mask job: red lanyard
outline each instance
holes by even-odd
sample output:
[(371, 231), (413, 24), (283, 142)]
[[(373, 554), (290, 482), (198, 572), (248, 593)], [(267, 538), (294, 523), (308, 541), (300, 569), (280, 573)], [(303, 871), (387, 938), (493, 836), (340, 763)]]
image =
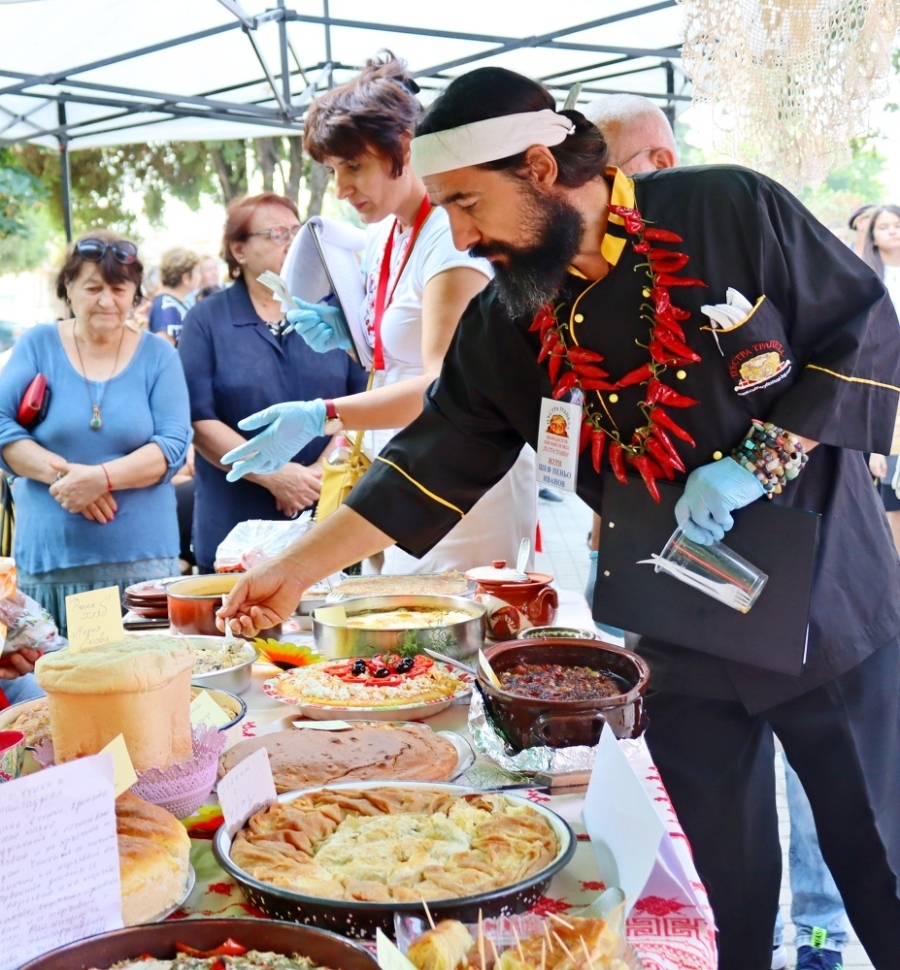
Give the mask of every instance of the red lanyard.
[(410, 242), (397, 273), (389, 295), (387, 291), (391, 271), (390, 267), (394, 235), (400, 222), (395, 218), (383, 251), (377, 287), (373, 319), (373, 327), (375, 340), (373, 358), (373, 366), (375, 370), (385, 370), (381, 332), (382, 319), (385, 311), (392, 301), (394, 293), (411, 254), (419, 233), (431, 211), (431, 204), (426, 194), (417, 212), (412, 228)]

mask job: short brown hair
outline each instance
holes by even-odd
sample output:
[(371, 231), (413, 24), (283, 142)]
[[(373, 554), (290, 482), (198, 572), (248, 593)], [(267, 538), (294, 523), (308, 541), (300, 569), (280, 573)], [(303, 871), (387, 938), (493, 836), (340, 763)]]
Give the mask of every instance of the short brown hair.
[(200, 257), (195, 253), (183, 248), (172, 248), (162, 254), (160, 262), (160, 274), (162, 285), (173, 289), (181, 285), (184, 275), (190, 274), (200, 262)]
[[(56, 283), (56, 296), (68, 304), (67, 287), (78, 277), (86, 261), (78, 252), (76, 246), (82, 241), (88, 239), (96, 239), (108, 244), (131, 241), (109, 230), (97, 229), (83, 234), (68, 248), (66, 258), (57, 276)], [(128, 282), (135, 284), (135, 293), (133, 305), (137, 306), (142, 297), (143, 265), (138, 257), (130, 265), (118, 262), (111, 251), (107, 250), (97, 265), (104, 281), (112, 286)]]
[(231, 249), (233, 243), (246, 241), (250, 234), (250, 226), (254, 213), (258, 208), (269, 205), (281, 205), (290, 211), (293, 216), (299, 220), (299, 213), (296, 205), (290, 198), (271, 192), (265, 192), (258, 195), (241, 197), (233, 200), (227, 207), (222, 247), (222, 258), (227, 262), (231, 277), (236, 278), (241, 275), (241, 268)]
[(369, 59), (358, 77), (324, 94), (312, 102), (304, 123), (304, 146), (312, 158), (321, 163), (328, 155), (350, 160), (373, 150), (391, 161), (393, 178), (399, 177), (404, 167), (405, 144), (401, 135), (413, 136), (422, 108), (415, 94), (419, 89), (407, 72), (405, 62), (396, 58), (390, 51), (383, 51), (384, 58)]

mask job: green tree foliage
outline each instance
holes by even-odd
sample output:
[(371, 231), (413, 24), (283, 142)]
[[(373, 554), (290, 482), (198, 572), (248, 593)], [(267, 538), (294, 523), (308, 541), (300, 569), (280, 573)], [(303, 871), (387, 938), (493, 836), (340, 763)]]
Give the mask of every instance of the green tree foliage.
[(14, 152), (7, 148), (0, 148), (0, 240), (8, 238), (23, 237), (28, 234), (28, 213), (46, 196), (46, 190), (38, 178), (26, 168), (21, 165)]

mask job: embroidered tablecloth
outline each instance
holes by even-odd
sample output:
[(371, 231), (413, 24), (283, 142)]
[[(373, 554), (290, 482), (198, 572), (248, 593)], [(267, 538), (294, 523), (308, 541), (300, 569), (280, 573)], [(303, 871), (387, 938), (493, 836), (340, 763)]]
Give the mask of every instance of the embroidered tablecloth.
[[(692, 862), (690, 848), (643, 739), (619, 742), (656, 808), (701, 904), (699, 909), (685, 896), (642, 895), (636, 902), (627, 921), (627, 934), (647, 970), (716, 970), (717, 960), (712, 918), (704, 889)], [(211, 849), (211, 835), (220, 816), (216, 806), (209, 806), (188, 821), (192, 837), (191, 859), (197, 876), (196, 886), (184, 906), (169, 918), (245, 916), (264, 916), (245, 900), (238, 885), (216, 864)], [(532, 910), (540, 914), (574, 912), (590, 903), (605, 886), (601, 881), (595, 856), (581, 821), (583, 795), (547, 795), (531, 789), (521, 793), (532, 800), (546, 804), (571, 824), (578, 838), (576, 853), (569, 865), (553, 879), (548, 894), (540, 899)], [(295, 710), (268, 697), (261, 688), (264, 681), (280, 672), (274, 666), (255, 664), (252, 687), (243, 695), (249, 709), (244, 720), (229, 731), (228, 746), (246, 737), (288, 728), (297, 717)], [(568, 626), (591, 625), (582, 597), (562, 592), (558, 622)], [(466, 706), (455, 706), (428, 719), (427, 723), (436, 730), (453, 730), (466, 735)], [(510, 780), (496, 775), (493, 768), (480, 757), (467, 778), (482, 787)]]

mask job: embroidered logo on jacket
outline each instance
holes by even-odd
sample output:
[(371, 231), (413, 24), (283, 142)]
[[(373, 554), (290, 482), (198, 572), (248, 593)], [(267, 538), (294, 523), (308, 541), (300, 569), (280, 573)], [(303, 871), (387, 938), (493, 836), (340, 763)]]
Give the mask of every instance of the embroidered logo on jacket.
[(767, 388), (785, 378), (791, 370), (791, 361), (784, 357), (784, 347), (777, 339), (755, 343), (739, 352), (732, 358), (729, 367), (730, 376), (738, 382), (734, 389), (740, 396)]

